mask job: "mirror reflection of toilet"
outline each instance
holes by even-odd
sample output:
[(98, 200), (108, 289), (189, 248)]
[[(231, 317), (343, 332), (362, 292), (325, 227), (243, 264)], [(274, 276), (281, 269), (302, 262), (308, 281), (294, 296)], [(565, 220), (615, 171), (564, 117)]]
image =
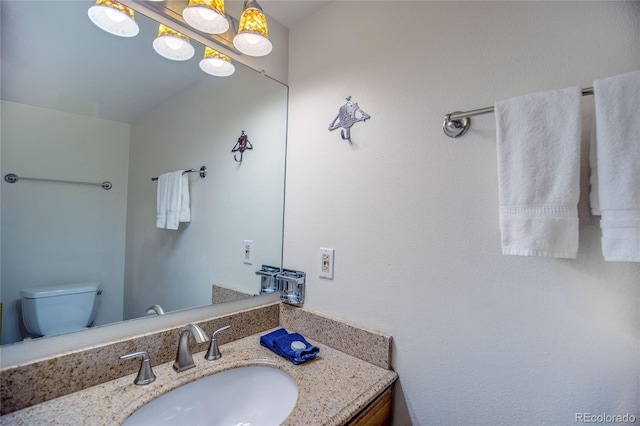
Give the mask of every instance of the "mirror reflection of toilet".
[(29, 333), (40, 336), (50, 336), (79, 330), (89, 327), (95, 319), (98, 308), (98, 297), (101, 293), (100, 283), (96, 282), (83, 283), (22, 289), (20, 293), (22, 298), (22, 316), (25, 327)]

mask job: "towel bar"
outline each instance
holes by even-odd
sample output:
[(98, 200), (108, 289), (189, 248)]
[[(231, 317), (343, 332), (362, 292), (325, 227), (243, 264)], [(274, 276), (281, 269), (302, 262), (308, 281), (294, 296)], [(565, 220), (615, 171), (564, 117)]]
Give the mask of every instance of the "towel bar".
[[(443, 125), (443, 130), (446, 135), (452, 138), (456, 138), (462, 136), (468, 131), (471, 122), (470, 117), (480, 115), (482, 115), (494, 112), (494, 106), (467, 111), (457, 111), (445, 115)], [(589, 87), (582, 89), (582, 96), (586, 96), (593, 95), (593, 87)]]
[[(188, 170), (184, 170), (183, 173), (190, 173), (199, 172), (199, 174), (201, 178), (205, 178), (207, 174), (207, 170), (206, 166), (202, 166), (199, 170), (196, 170), (192, 168)], [(158, 179), (158, 177), (154, 177), (150, 179), (153, 181), (157, 181)]]
[(112, 183), (108, 181), (105, 181), (101, 183), (88, 182), (80, 181), (76, 181), (53, 179), (42, 178), (24, 177), (18, 176), (13, 173), (9, 173), (4, 176), (4, 180), (9, 183), (15, 183), (21, 180), (30, 181), (36, 181), (56, 183), (62, 183), (83, 185), (100, 186), (106, 190), (110, 190), (112, 187)]

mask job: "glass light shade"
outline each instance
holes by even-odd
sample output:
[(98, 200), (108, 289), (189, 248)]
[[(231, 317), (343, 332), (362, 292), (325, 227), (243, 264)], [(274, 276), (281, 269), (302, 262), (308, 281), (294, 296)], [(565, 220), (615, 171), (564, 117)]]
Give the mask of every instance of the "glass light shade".
[(160, 23), (157, 37), (153, 40), (153, 47), (156, 52), (167, 59), (178, 61), (185, 61), (190, 59), (194, 56), (195, 50), (189, 42), (189, 38), (186, 36)]
[(270, 53), (272, 49), (272, 44), (269, 40), (268, 35), (268, 28), (266, 18), (261, 9), (255, 1), (251, 1), (245, 9), (241, 17), (239, 24), (238, 32), (233, 41), (234, 46), (242, 53), (252, 56), (264, 56)]
[(199, 67), (206, 73), (216, 76), (224, 77), (232, 75), (235, 71), (235, 68), (231, 61), (230, 57), (221, 53), (205, 45), (205, 51), (203, 59), (199, 62)]
[(134, 15), (134, 11), (128, 7), (112, 0), (97, 0), (94, 6), (90, 7), (88, 11), (88, 16), (93, 23), (103, 30), (112, 34), (123, 37), (132, 37), (137, 35), (139, 31), (139, 27), (135, 21)]
[(200, 31), (211, 34), (221, 34), (226, 32), (229, 28), (229, 23), (225, 15), (224, 8), (224, 0), (190, 0), (188, 5), (182, 12), (183, 17), (188, 24), (194, 28)]

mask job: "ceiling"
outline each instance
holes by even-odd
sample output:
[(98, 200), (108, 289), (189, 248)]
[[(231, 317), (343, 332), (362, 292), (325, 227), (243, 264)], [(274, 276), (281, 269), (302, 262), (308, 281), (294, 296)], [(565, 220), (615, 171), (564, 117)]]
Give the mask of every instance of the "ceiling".
[(292, 28), (301, 20), (309, 16), (318, 10), (333, 2), (332, 0), (261, 0), (259, 3), (266, 14), (272, 17), (288, 28)]
[[(336, 0), (256, 0), (268, 17), (276, 20), (288, 28), (293, 28), (298, 22)], [(156, 0), (145, 2), (147, 7), (156, 10), (164, 8), (181, 12), (184, 7), (188, 4), (189, 0)], [(242, 12), (244, 0), (224, 0), (225, 13), (233, 17), (238, 20)]]

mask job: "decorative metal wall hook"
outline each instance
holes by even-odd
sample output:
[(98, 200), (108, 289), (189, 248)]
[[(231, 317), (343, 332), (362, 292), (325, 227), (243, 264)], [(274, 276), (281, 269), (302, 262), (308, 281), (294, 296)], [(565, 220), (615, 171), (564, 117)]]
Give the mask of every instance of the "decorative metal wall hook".
[(365, 121), (371, 117), (361, 109), (359, 108), (358, 104), (351, 101), (351, 96), (348, 96), (346, 104), (339, 108), (339, 113), (329, 126), (328, 130), (332, 131), (342, 127), (341, 134), (342, 139), (351, 142), (350, 137), (350, 129), (353, 124), (361, 121)]
[[(248, 137), (243, 130), (240, 137), (231, 151), (234, 155), (234, 161), (241, 163), (243, 159), (243, 154), (245, 150), (249, 150), (253, 149), (252, 145), (248, 139)], [(240, 152), (240, 159), (237, 158), (237, 152)]]

